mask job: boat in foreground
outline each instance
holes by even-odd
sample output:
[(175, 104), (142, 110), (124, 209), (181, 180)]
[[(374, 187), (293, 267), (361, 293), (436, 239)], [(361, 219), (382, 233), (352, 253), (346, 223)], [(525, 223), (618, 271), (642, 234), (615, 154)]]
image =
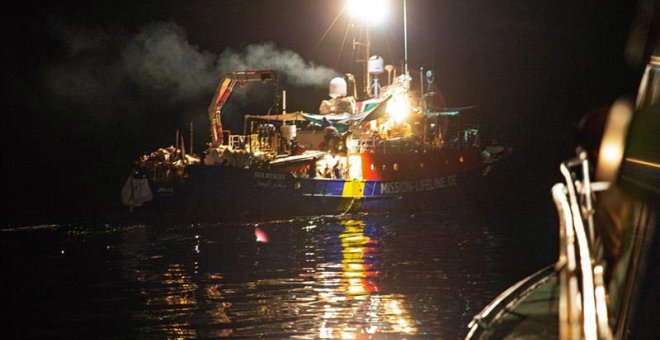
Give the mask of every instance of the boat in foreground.
[(605, 126), (593, 128), (602, 132), (602, 138), (586, 141), (575, 158), (560, 164), (565, 183), (556, 184), (552, 189), (552, 194), (559, 216), (559, 257), (556, 263), (522, 280), (495, 299), (470, 323), (467, 339), (540, 338), (557, 339), (656, 339), (660, 333), (660, 215), (660, 99), (656, 90), (660, 85), (660, 57), (653, 56), (647, 68), (638, 95), (636, 107), (624, 100), (617, 101), (611, 108)]

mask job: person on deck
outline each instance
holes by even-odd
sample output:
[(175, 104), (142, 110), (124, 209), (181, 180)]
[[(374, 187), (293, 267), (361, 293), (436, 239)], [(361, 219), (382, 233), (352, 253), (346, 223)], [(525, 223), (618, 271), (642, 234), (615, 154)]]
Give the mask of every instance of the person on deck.
[(337, 154), (341, 140), (341, 135), (336, 128), (332, 127), (333, 126), (329, 126), (325, 128), (324, 140), (319, 146), (320, 150), (329, 152), (332, 154)]

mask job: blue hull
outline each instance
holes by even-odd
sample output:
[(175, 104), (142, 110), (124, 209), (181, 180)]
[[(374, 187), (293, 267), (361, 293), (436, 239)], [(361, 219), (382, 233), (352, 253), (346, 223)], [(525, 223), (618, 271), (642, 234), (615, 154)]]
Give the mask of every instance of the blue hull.
[(296, 178), (287, 173), (283, 173), (225, 167), (203, 166), (191, 166), (189, 170), (189, 177), (184, 180), (150, 182), (155, 199), (148, 204), (162, 214), (172, 213), (199, 218), (224, 219), (243, 218), (247, 216), (283, 217), (334, 214), (353, 212), (411, 211), (436, 210), (446, 206), (451, 206), (460, 201), (461, 195), (466, 186), (475, 184), (474, 179), (480, 177), (480, 173), (477, 169), (430, 178), (392, 181), (366, 180), (355, 181), (339, 179), (310, 179)]

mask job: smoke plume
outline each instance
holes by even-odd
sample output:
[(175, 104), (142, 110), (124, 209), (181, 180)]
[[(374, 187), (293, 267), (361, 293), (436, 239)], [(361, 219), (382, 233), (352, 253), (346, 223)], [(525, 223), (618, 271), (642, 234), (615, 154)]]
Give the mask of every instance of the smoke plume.
[(218, 62), (219, 69), (223, 72), (229, 72), (233, 70), (260, 69), (272, 69), (278, 71), (286, 76), (286, 80), (293, 85), (308, 86), (326, 86), (331, 78), (337, 75), (337, 72), (329, 68), (305, 62), (301, 56), (290, 50), (286, 50), (278, 49), (274, 43), (270, 42), (269, 43), (248, 45), (241, 51), (235, 51), (231, 49), (227, 49), (221, 53)]
[(98, 106), (126, 102), (127, 87), (136, 86), (144, 97), (165, 97), (170, 104), (197, 103), (201, 100), (209, 100), (223, 74), (234, 71), (256, 69), (275, 69), (286, 84), (297, 86), (326, 86), (329, 80), (338, 74), (334, 70), (305, 61), (301, 56), (291, 50), (281, 49), (271, 42), (249, 45), (239, 50), (228, 48), (218, 55), (203, 50), (189, 41), (183, 28), (174, 23), (158, 23), (147, 26), (131, 38), (123, 34), (111, 34), (107, 32), (79, 32), (71, 30), (62, 30), (67, 56), (49, 71), (46, 78), (47, 85), (55, 96), (80, 104)]
[(183, 100), (205, 94), (212, 90), (217, 79), (214, 64), (216, 58), (211, 54), (201, 50), (188, 42), (182, 28), (172, 23), (165, 23), (148, 26), (128, 42), (121, 54), (123, 63), (128, 76), (139, 85), (144, 88), (156, 90), (170, 95), (173, 100)]

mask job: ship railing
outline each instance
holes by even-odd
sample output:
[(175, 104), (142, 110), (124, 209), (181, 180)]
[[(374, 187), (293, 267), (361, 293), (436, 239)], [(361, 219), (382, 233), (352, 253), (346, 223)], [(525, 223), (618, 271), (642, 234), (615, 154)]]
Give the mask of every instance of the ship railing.
[(370, 144), (364, 144), (369, 146), (371, 150), (376, 150), (383, 153), (406, 153), (410, 152), (414, 150), (419, 150), (423, 147), (420, 142), (408, 137), (394, 137), (396, 138), (382, 139), (378, 138), (370, 141)]
[(559, 334), (561, 339), (612, 339), (612, 334), (608, 319), (603, 276), (602, 243), (595, 233), (593, 221), (593, 192), (607, 189), (609, 184), (602, 182), (591, 182), (589, 174), (589, 163), (586, 152), (579, 150), (577, 157), (561, 164), (560, 169), (566, 183), (558, 183), (552, 189), (552, 195), (558, 212), (560, 223), (560, 240), (559, 259), (555, 266), (559, 274), (560, 287), (559, 306)]
[(352, 131), (352, 138), (355, 142), (354, 147), (355, 152), (361, 153), (366, 151), (375, 150), (376, 146), (377, 146), (378, 142), (382, 140), (380, 136), (370, 131), (364, 132)]
[(235, 150), (246, 150), (250, 152), (254, 152), (259, 151), (261, 147), (260, 143), (259, 134), (249, 134), (247, 135), (229, 135), (228, 139), (228, 143), (229, 147)]

